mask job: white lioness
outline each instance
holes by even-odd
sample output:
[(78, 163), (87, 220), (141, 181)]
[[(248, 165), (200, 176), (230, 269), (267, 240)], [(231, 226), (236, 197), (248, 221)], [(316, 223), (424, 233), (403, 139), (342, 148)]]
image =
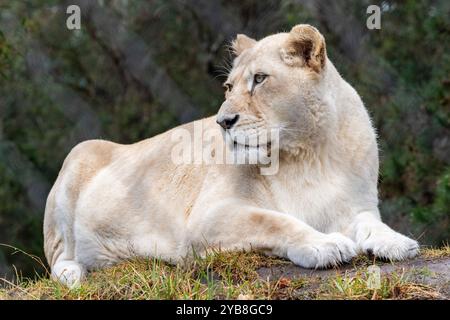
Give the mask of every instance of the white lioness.
[[(200, 120), (204, 130), (212, 130), (231, 137), (245, 136), (272, 128), (279, 129), (279, 167), (276, 175), (261, 175), (257, 165), (228, 165), (174, 164), (170, 155), (175, 143), (171, 137), (173, 130), (131, 145), (122, 145), (100, 140), (86, 141), (76, 146), (67, 157), (47, 200), (44, 225), (45, 252), (54, 277), (70, 286), (77, 285), (87, 271), (133, 257), (157, 257), (175, 263), (194, 250), (198, 252), (212, 246), (225, 250), (254, 249), (289, 259), (297, 265), (309, 268), (324, 267), (350, 260), (359, 252), (370, 252), (379, 257), (390, 259), (403, 259), (415, 256), (419, 249), (417, 242), (394, 231), (382, 222), (377, 206), (378, 152), (375, 133), (367, 112), (358, 94), (339, 74), (327, 56), (324, 38), (315, 28), (308, 25), (297, 25), (288, 33), (275, 34), (258, 41), (239, 34), (233, 44), (236, 56), (226, 84), (226, 99), (216, 116)], [(257, 145), (248, 145), (243, 148), (235, 148), (237, 152), (258, 152), (265, 149)], [(181, 127), (193, 131), (195, 122)]]

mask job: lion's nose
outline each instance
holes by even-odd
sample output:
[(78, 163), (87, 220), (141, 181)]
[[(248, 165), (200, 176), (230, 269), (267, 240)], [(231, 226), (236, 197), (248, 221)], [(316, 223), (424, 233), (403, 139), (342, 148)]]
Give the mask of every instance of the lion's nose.
[(236, 124), (239, 119), (239, 114), (230, 114), (232, 115), (228, 115), (222, 116), (217, 118), (216, 122), (224, 129), (226, 130), (230, 129)]

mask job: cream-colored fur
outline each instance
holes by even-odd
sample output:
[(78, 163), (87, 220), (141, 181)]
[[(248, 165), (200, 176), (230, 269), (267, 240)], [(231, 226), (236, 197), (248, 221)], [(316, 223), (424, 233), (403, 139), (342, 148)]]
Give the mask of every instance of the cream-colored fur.
[[(227, 81), (226, 99), (216, 116), (200, 120), (204, 130), (225, 132), (216, 122), (238, 113), (239, 121), (225, 133), (232, 138), (275, 128), (280, 132), (280, 158), (278, 174), (261, 176), (257, 165), (228, 165), (174, 164), (170, 156), (175, 143), (171, 137), (173, 130), (131, 145), (122, 145), (100, 140), (87, 141), (78, 145), (70, 152), (48, 197), (44, 224), (45, 252), (54, 277), (71, 286), (78, 284), (85, 272), (136, 256), (156, 257), (176, 263), (194, 250), (200, 254), (209, 245), (225, 250), (254, 249), (289, 259), (298, 265), (309, 268), (324, 267), (348, 261), (360, 251), (367, 252), (389, 259), (405, 259), (418, 254), (418, 243), (398, 233), (381, 222), (377, 204), (378, 153), (375, 133), (366, 110), (358, 94), (340, 75), (327, 57), (324, 38), (316, 29), (307, 25), (298, 25), (289, 32), (272, 35), (257, 41), (240, 34), (232, 45), (237, 55)], [(261, 83), (254, 84), (255, 73), (267, 75)], [(195, 122), (181, 127), (192, 132)]]

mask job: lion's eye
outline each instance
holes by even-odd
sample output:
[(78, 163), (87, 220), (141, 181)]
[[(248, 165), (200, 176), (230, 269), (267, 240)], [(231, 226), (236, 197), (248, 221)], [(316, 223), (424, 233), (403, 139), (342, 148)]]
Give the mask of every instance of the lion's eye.
[(233, 87), (234, 86), (230, 83), (226, 83), (222, 86), (224, 86), (224, 89), (225, 87), (227, 91), (231, 91)]
[(254, 78), (254, 82), (255, 84), (259, 84), (263, 82), (267, 76), (268, 75), (262, 74), (255, 74)]

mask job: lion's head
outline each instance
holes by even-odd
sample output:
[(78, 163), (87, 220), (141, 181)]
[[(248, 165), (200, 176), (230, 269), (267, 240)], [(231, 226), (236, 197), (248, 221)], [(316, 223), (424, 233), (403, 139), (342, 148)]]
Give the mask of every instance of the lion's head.
[(257, 41), (241, 34), (233, 41), (232, 46), (235, 56), (232, 69), (224, 85), (226, 89), (225, 99), (217, 115), (217, 122), (222, 127), (224, 132), (233, 142), (235, 147), (244, 144), (243, 150), (257, 151), (261, 146), (255, 137), (260, 137), (272, 130), (278, 130), (280, 139), (280, 149), (289, 150), (299, 149), (319, 140), (323, 131), (329, 124), (332, 114), (325, 92), (327, 91), (325, 83), (327, 64), (331, 64), (327, 59), (324, 38), (317, 29), (309, 25), (297, 25), (288, 33), (280, 33), (272, 35)]

